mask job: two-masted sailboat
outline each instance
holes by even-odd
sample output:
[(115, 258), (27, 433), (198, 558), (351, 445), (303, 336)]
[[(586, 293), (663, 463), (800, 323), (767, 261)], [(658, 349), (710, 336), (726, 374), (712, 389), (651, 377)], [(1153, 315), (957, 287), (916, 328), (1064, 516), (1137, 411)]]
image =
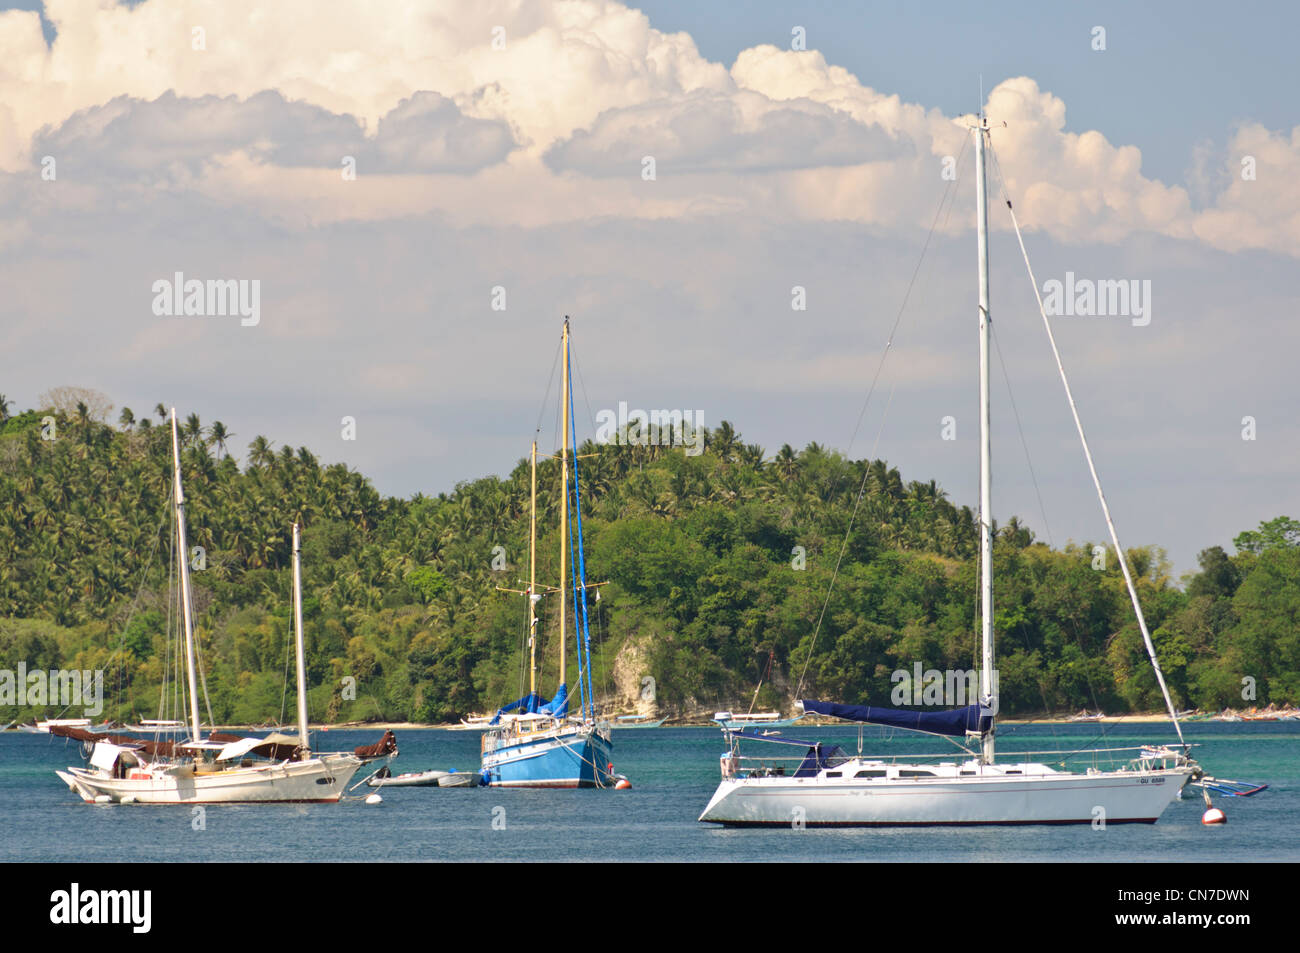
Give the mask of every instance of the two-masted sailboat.
[(213, 803), (339, 801), (354, 774), (368, 762), (394, 756), (398, 750), (391, 731), (374, 745), (360, 747), (351, 752), (316, 753), (311, 750), (308, 729), (301, 584), (300, 530), (296, 522), (293, 527), (293, 606), (296, 658), (298, 736), (275, 733), (261, 739), (212, 731), (205, 739), (200, 727), (194, 627), (177, 422), (174, 408), (172, 418), (174, 524), (186, 673), (184, 688), (188, 696), (189, 740), (147, 741), (127, 735), (101, 734), (74, 727), (53, 727), (50, 732), (83, 742), (89, 765), (55, 773), (87, 802), (188, 804)]
[[(1188, 781), (1200, 773), (1186, 745), (1099, 482), (1097, 489), (1152, 664), (1178, 734), (1180, 745), (1070, 752), (1092, 762), (1084, 772), (1073, 772), (1028, 759), (995, 761), (996, 682), (990, 677), (994, 670), (989, 362), (989, 272), (987, 226), (986, 145), (990, 126), (982, 115), (974, 128), (979, 279), (980, 445), (979, 559), (981, 574), (982, 651), (978, 703), (954, 710), (921, 712), (810, 700), (802, 701), (804, 712), (912, 730), (971, 741), (963, 760), (900, 762), (894, 757), (847, 756), (838, 746), (774, 736), (755, 739), (795, 746), (796, 757), (789, 759), (749, 759), (739, 756), (739, 740), (752, 737), (743, 731), (726, 730), (727, 750), (722, 757), (722, 781), (698, 820), (729, 825), (908, 825), (1041, 824), (1155, 822)], [(1086, 438), (1082, 444), (1096, 482)], [(1081, 440), (1084, 432), (1070, 397)], [(1057, 363), (1069, 394), (1058, 354)]]
[[(512, 590), (526, 597), (528, 611), (529, 691), (523, 697), (499, 709), (481, 739), (481, 774), (484, 785), (507, 787), (613, 787), (619, 780), (613, 774), (610, 724), (598, 718), (592, 694), (587, 590), (596, 588), (586, 583), (577, 456), (570, 447), (577, 440), (573, 416), (568, 317), (562, 331), (562, 436), (559, 460), (564, 501), (560, 509), (560, 586), (539, 588), (536, 577), (537, 495), (537, 442), (532, 442), (529, 567), (528, 589)], [(559, 685), (549, 702), (537, 692), (538, 604), (546, 593), (558, 596), (559, 636)], [(578, 661), (578, 716), (570, 716), (570, 692), (566, 678), (568, 611), (572, 608)], [(570, 580), (569, 565), (572, 558), (574, 571)]]

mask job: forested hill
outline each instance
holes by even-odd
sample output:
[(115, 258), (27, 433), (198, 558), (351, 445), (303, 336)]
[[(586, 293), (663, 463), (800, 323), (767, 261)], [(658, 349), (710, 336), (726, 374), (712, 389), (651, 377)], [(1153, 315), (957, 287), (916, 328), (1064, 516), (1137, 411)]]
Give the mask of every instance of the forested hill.
[[(850, 461), (815, 444), (768, 454), (725, 423), (707, 434), (705, 453), (689, 457), (681, 449), (589, 444), (581, 447), (588, 581), (607, 581), (592, 617), (596, 693), (613, 710), (631, 710), (652, 677), (661, 714), (745, 705), (771, 663), (757, 704), (786, 708), (806, 665), (805, 692), (852, 702), (890, 704), (893, 671), (977, 667), (975, 516), (931, 482), (909, 481), (882, 461)], [(524, 673), (525, 601), (496, 587), (520, 589), (527, 574), (529, 471), (523, 461), (506, 478), (482, 478), (435, 497), (390, 498), (343, 465), (322, 466), (308, 449), (276, 448), (260, 436), (248, 444), (243, 467), (228, 453), (226, 428), (190, 415), (181, 428), (190, 543), (205, 550), (193, 577), (199, 633), (213, 713), (219, 722), (264, 723), (293, 710), (288, 661), (290, 524), (304, 522), (304, 586), (311, 710), (314, 718), (443, 721), (519, 697)], [(16, 413), (0, 398), (0, 667), (105, 669), (108, 717), (151, 716), (169, 655), (170, 439), (160, 408), (139, 417), (126, 409), (110, 424), (88, 403)], [(1237, 538), (1235, 556), (1214, 545), (1200, 554), (1201, 571), (1179, 589), (1159, 552), (1131, 550), (1145, 611), (1179, 706), (1206, 708), (1300, 701), (1300, 524), (1281, 517)], [(1050, 550), (1013, 519), (999, 527), (996, 543), (998, 662), (1003, 712), (1151, 710), (1162, 707), (1114, 558), (1095, 570), (1090, 545)], [(558, 575), (559, 470), (549, 458), (539, 464), (539, 582), (554, 585)], [(865, 476), (865, 492), (811, 660), (807, 659), (853, 504)], [(555, 597), (544, 599), (543, 691), (553, 691), (556, 671)], [(0, 706), (0, 722), (34, 714)], [(1243, 702), (1243, 678), (1252, 679), (1257, 698)]]

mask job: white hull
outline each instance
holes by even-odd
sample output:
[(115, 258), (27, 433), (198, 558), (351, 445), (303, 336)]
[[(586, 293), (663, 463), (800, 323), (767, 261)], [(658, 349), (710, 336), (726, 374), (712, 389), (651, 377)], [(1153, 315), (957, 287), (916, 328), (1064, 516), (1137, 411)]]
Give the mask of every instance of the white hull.
[(373, 777), (367, 780), (367, 786), (374, 787), (429, 786), (458, 786), (471, 783), (478, 784), (478, 774), (460, 773), (443, 770), (429, 770), (422, 772), (415, 772), (385, 777)]
[[(1154, 822), (1177, 796), (1193, 771), (1190, 767), (1073, 774), (1042, 765), (1002, 764), (981, 768), (966, 764), (962, 769), (974, 772), (963, 777), (953, 768), (947, 777), (904, 777), (854, 778), (858, 770), (883, 770), (882, 763), (852, 760), (811, 777), (768, 776), (724, 780), (698, 820), (733, 825), (873, 826), (1091, 823), (1102, 817), (1106, 823)], [(933, 766), (891, 766), (936, 771)]]
[(301, 802), (339, 800), (353, 776), (365, 762), (352, 754), (325, 754), (299, 762), (283, 762), (204, 773), (194, 773), (189, 766), (169, 767), (158, 765), (136, 768), (128, 778), (114, 778), (103, 772), (79, 768), (56, 772), (73, 791), (89, 803), (104, 795), (116, 803), (131, 799), (138, 803), (167, 804)]
[(438, 786), (443, 788), (462, 787), (478, 787), (481, 779), (478, 775), (462, 772), (445, 774), (438, 779)]

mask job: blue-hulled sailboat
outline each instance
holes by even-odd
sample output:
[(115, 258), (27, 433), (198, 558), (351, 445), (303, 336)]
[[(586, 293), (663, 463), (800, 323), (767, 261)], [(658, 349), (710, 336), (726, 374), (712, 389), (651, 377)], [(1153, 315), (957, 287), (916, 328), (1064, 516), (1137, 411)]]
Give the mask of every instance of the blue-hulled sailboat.
[[(619, 781), (613, 773), (610, 725), (598, 720), (591, 688), (587, 590), (585, 567), (581, 519), (579, 474), (576, 454), (570, 455), (570, 439), (576, 440), (573, 423), (568, 320), (566, 316), (562, 335), (562, 445), (559, 456), (564, 496), (561, 517), (560, 587), (538, 587), (536, 580), (536, 500), (537, 444), (531, 444), (530, 573), (528, 590), (518, 591), (527, 598), (529, 621), (530, 684), (528, 694), (499, 710), (482, 736), (482, 783), (498, 787), (612, 788)], [(536, 684), (537, 605), (544, 593), (559, 593), (560, 670), (559, 685), (549, 702), (539, 694)], [(570, 715), (570, 693), (566, 678), (567, 639), (569, 598), (572, 604), (578, 660), (578, 714)], [(576, 571), (570, 585), (568, 569), (571, 557)]]

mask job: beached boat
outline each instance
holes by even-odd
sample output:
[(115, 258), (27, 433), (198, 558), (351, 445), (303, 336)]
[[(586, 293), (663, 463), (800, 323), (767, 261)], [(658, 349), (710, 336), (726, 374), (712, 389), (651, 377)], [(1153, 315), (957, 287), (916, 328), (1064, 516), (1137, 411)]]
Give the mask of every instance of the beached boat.
[[(1016, 761), (995, 760), (996, 685), (994, 663), (989, 362), (990, 330), (986, 168), (987, 120), (981, 116), (975, 128), (980, 396), (980, 498), (979, 521), (981, 653), (978, 703), (947, 711), (914, 711), (807, 699), (800, 703), (805, 712), (938, 735), (954, 740), (967, 756), (936, 762), (910, 756), (852, 756), (826, 742), (759, 736), (723, 725), (726, 749), (721, 759), (722, 780), (698, 820), (728, 825), (787, 826), (877, 826), (999, 824), (1067, 824), (1155, 822), (1199, 770), (1185, 741), (1099, 481), (1059, 356), (1057, 362), (1147, 652), (1178, 736), (1178, 745), (1071, 752), (1072, 758), (1087, 757), (1085, 771), (1067, 771), (1059, 752), (1052, 752), (1051, 764), (1032, 760), (1035, 753), (1019, 754)], [(793, 758), (742, 758), (740, 742), (747, 739), (795, 747)], [(1057, 347), (1044, 309), (1043, 315), (1054, 355)]]
[(56, 719), (40, 720), (31, 725), (19, 725), (18, 730), (27, 733), (49, 734), (52, 728), (63, 727), (90, 728), (92, 724), (92, 720), (88, 718), (70, 718), (66, 719)]
[(779, 712), (745, 713), (734, 713), (727, 711), (714, 713), (713, 720), (724, 728), (732, 730), (743, 730), (747, 728), (760, 729), (768, 729), (786, 727), (796, 724), (805, 717), (806, 713), (791, 718), (782, 718)]
[(339, 801), (355, 773), (367, 763), (397, 755), (396, 740), (388, 731), (376, 745), (362, 746), (351, 752), (316, 753), (311, 750), (308, 729), (300, 563), (301, 547), (299, 525), (293, 525), (293, 608), (297, 671), (298, 737), (275, 733), (262, 739), (212, 732), (205, 738), (200, 730), (195, 643), (177, 421), (174, 408), (171, 419), (174, 468), (173, 498), (178, 576), (187, 678), (182, 687), (188, 694), (190, 738), (184, 741), (142, 741), (129, 735), (96, 733), (79, 726), (53, 726), (50, 732), (84, 742), (88, 764), (55, 773), (86, 802), (194, 804), (213, 803)]
[[(573, 419), (568, 320), (566, 316), (562, 334), (562, 445), (558, 455), (564, 500), (560, 510), (560, 578), (558, 587), (539, 587), (536, 580), (536, 521), (537, 443), (532, 442), (531, 473), (529, 581), (527, 590), (506, 590), (525, 597), (528, 614), (527, 642), (530, 665), (528, 694), (499, 709), (481, 739), (481, 773), (485, 784), (504, 787), (613, 787), (611, 726), (597, 716), (590, 681), (590, 638), (588, 622), (588, 590), (597, 587), (586, 582), (581, 512), (578, 459), (570, 450), (570, 438), (577, 444)], [(558, 594), (559, 634), (559, 685), (549, 702), (537, 692), (537, 606), (544, 594)], [(578, 716), (569, 715), (570, 694), (566, 678), (567, 609), (573, 609), (578, 663)], [(577, 558), (571, 580), (567, 569), (571, 546)]]
[(455, 731), (485, 731), (492, 727), (492, 715), (486, 715), (476, 716), (472, 715), (467, 718), (461, 719), (459, 724), (447, 726), (446, 730)]
[(627, 715), (616, 718), (609, 726), (613, 729), (628, 729), (657, 728), (662, 726), (667, 719), (665, 718), (654, 719), (650, 716), (632, 715)]
[(188, 731), (188, 727), (184, 721), (169, 719), (144, 719), (135, 724), (125, 724), (121, 730), (127, 732), (150, 734), (183, 734)]

